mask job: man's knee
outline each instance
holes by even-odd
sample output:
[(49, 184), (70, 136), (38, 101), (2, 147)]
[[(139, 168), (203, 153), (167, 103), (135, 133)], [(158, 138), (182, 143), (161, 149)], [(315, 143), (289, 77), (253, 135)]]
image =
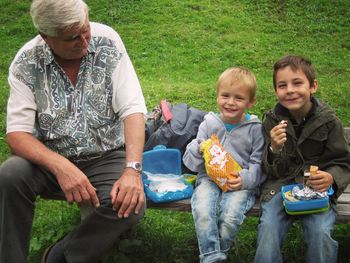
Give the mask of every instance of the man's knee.
[(32, 172), (33, 168), (32, 164), (26, 160), (20, 157), (16, 156), (12, 156), (4, 162), (0, 167), (0, 187), (3, 188), (7, 188), (12, 185), (17, 185), (24, 179), (27, 174)]
[(140, 210), (138, 214), (135, 214), (133, 211), (129, 216), (130, 224), (135, 224), (139, 222), (144, 216), (145, 212), (145, 209), (144, 208)]
[[(96, 209), (92, 208), (87, 210), (87, 216), (95, 210), (96, 212), (99, 216), (108, 218), (113, 220), (113, 221), (117, 220), (118, 222), (121, 218), (118, 217), (118, 211), (115, 211), (112, 207), (111, 203), (105, 204), (107, 203), (100, 203), (100, 207)], [(145, 213), (145, 206), (143, 206), (142, 210), (141, 208), (138, 214), (135, 214), (133, 210), (128, 217), (123, 219), (128, 225), (132, 225), (136, 223), (142, 219)]]

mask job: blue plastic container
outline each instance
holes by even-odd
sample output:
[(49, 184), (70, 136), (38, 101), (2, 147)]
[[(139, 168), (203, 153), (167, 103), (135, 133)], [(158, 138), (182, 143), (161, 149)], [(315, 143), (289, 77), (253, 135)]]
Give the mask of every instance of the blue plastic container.
[(143, 170), (147, 172), (154, 173), (171, 174), (175, 174), (182, 175), (181, 162), (181, 154), (180, 150), (172, 148), (167, 148), (162, 145), (157, 145), (153, 150), (147, 151), (143, 153)]
[(328, 192), (328, 196), (324, 198), (307, 200), (302, 200), (294, 202), (286, 199), (285, 193), (292, 190), (294, 186), (298, 186), (301, 188), (303, 187), (302, 184), (294, 184), (290, 185), (282, 186), (281, 190), (283, 199), (283, 203), (285, 207), (286, 212), (290, 214), (307, 214), (325, 211), (329, 209), (329, 196), (334, 194), (333, 188), (329, 188)]
[(143, 153), (143, 171), (151, 173), (151, 174), (164, 175), (164, 178), (170, 178), (171, 181), (165, 182), (165, 184), (169, 183), (170, 185), (173, 181), (173, 179), (178, 180), (184, 180), (183, 182), (186, 188), (176, 191), (169, 191), (159, 192), (153, 189), (151, 190), (150, 186), (152, 183), (145, 173), (143, 175), (143, 181), (145, 189), (146, 197), (154, 203), (158, 203), (176, 201), (189, 198), (192, 196), (193, 190), (193, 185), (185, 180), (183, 178), (181, 168), (181, 154), (180, 150), (172, 148), (167, 148), (162, 145), (157, 145), (153, 150), (147, 151)]

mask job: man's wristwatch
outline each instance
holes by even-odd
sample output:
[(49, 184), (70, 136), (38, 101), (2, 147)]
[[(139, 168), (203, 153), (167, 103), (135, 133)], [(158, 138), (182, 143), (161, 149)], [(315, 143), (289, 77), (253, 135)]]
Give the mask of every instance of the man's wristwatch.
[(142, 173), (142, 164), (139, 162), (126, 162), (125, 168), (131, 168), (135, 170), (136, 172), (141, 173)]

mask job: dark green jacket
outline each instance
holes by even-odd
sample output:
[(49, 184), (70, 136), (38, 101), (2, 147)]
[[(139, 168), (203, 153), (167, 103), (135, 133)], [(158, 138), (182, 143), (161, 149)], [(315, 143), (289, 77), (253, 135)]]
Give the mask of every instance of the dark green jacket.
[[(350, 181), (350, 155), (340, 120), (336, 117), (335, 113), (329, 106), (318, 100), (314, 99), (316, 108), (313, 114), (309, 117), (305, 123), (299, 138), (296, 137), (294, 129), (289, 118), (278, 113), (277, 109), (282, 107), (278, 103), (274, 108), (265, 114), (263, 122), (265, 141), (263, 156), (263, 163), (267, 178), (261, 189), (261, 197), (263, 201), (268, 201), (279, 191), (282, 185), (302, 182), (303, 171), (313, 165), (317, 165), (320, 170), (326, 171), (333, 175), (334, 181), (333, 187), (336, 193), (334, 197), (339, 197)], [(287, 140), (280, 155), (274, 155), (269, 151), (270, 141), (270, 130), (282, 120), (287, 120)]]

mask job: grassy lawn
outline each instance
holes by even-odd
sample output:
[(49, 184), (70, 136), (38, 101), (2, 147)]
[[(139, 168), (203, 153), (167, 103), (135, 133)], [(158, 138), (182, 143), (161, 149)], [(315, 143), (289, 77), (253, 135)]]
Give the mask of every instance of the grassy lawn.
[[(240, 65), (250, 68), (256, 75), (258, 83), (257, 103), (251, 112), (261, 117), (266, 110), (276, 104), (272, 86), (272, 67), (274, 62), (285, 54), (300, 54), (311, 58), (318, 76), (319, 86), (317, 97), (324, 100), (334, 108), (345, 126), (350, 126), (350, 32), (350, 2), (346, 0), (333, 1), (319, 0), (302, 1), (292, 0), (227, 1), (221, 0), (195, 0), (183, 1), (161, 0), (86, 0), (90, 7), (90, 20), (105, 23), (113, 27), (121, 36), (135, 67), (142, 85), (149, 110), (163, 98), (175, 103), (184, 102), (201, 109), (215, 111), (215, 83), (220, 73), (228, 67)], [(160, 262), (189, 263), (198, 261), (198, 249), (191, 214), (178, 212), (160, 211), (150, 209), (142, 222), (126, 235), (106, 257), (105, 262)], [(9, 151), (4, 141), (6, 114), (6, 103), (8, 95), (7, 75), (8, 67), (19, 48), (36, 34), (31, 22), (28, 12), (30, 1), (16, 0), (1, 0), (0, 5), (0, 36), (2, 42), (0, 48), (0, 163), (8, 156)], [(39, 262), (39, 256), (45, 247), (65, 234), (79, 221), (79, 212), (76, 206), (70, 206), (61, 202), (43, 201), (39, 200), (36, 213), (30, 251), (30, 262)], [(231, 250), (229, 262), (252, 262), (254, 254), (258, 218), (249, 218), (245, 222), (238, 236), (236, 246)], [(300, 224), (294, 224), (283, 251), (287, 262), (303, 262), (304, 245), (300, 233)], [(335, 237), (339, 242), (339, 262), (349, 262), (350, 225), (336, 225)]]

